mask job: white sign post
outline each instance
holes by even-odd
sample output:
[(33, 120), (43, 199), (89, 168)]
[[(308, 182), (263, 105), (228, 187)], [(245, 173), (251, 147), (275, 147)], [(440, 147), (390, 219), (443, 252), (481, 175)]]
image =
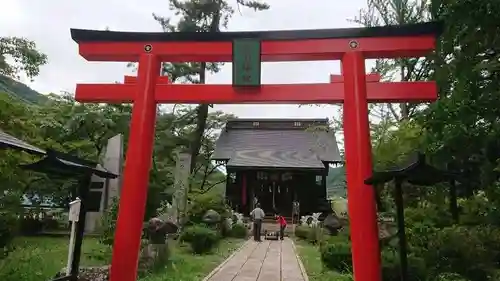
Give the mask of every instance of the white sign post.
[(70, 224), (71, 222), (71, 229), (69, 245), (68, 257), (66, 271), (66, 275), (69, 276), (71, 272), (71, 266), (73, 259), (73, 253), (75, 245), (76, 226), (79, 220), (79, 217), (81, 205), (81, 200), (77, 197), (74, 201), (70, 202), (69, 219)]

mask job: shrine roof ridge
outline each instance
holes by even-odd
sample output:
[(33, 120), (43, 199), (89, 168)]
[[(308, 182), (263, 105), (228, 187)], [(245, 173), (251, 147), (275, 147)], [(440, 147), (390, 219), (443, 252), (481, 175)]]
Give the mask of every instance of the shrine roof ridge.
[(328, 118), (318, 119), (320, 118), (244, 118), (240, 119), (236, 118), (227, 120), (225, 127), (225, 131), (237, 129), (252, 130), (303, 130), (308, 128), (312, 126), (324, 126), (328, 125)]
[(238, 122), (310, 122), (327, 123), (329, 119), (327, 118), (233, 118), (227, 120), (227, 123)]
[(360, 38), (367, 37), (392, 37), (415, 36), (433, 35), (437, 37), (442, 33), (444, 27), (442, 22), (428, 22), (424, 23), (371, 27), (329, 29), (295, 30), (269, 31), (248, 31), (218, 32), (214, 33), (204, 32), (124, 32), (95, 30), (75, 29), (71, 29), (71, 37), (76, 43), (95, 42), (177, 42), (182, 41), (191, 42), (195, 41), (210, 42), (230, 41), (238, 39), (250, 39), (275, 41), (280, 40), (297, 40), (320, 39)]

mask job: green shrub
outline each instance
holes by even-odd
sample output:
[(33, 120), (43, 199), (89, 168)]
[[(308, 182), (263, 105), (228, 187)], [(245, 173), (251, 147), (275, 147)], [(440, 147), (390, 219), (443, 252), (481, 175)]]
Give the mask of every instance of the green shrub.
[(194, 240), (196, 228), (199, 227), (207, 227), (203, 225), (192, 225), (184, 228), (181, 233), (179, 239), (180, 242), (186, 243), (190, 243)]
[(199, 224), (203, 223), (203, 217), (208, 210), (213, 210), (217, 212), (223, 220), (231, 215), (229, 206), (225, 202), (224, 198), (220, 195), (208, 194), (202, 194), (194, 197), (192, 200), (188, 213), (189, 220), (191, 224)]
[[(500, 225), (500, 209), (496, 207), (499, 205), (493, 202), (483, 193), (479, 193), (469, 199), (460, 201), (462, 211), (460, 217), (460, 223), (463, 225), (474, 225), (489, 224)], [(499, 189), (496, 186), (493, 190)]]
[(234, 224), (230, 232), (230, 236), (236, 238), (246, 238), (248, 235), (248, 230), (245, 225), (241, 224), (237, 223), (239, 224)]
[(320, 245), (330, 244), (339, 243), (349, 243), (349, 241), (348, 237), (342, 236), (326, 236), (326, 238), (321, 241), (324, 242)]
[(490, 226), (481, 226), (469, 229), (478, 236), (478, 238), (482, 243), (485, 249), (487, 249), (489, 253), (493, 258), (493, 261), (498, 265), (500, 265), (500, 230), (498, 227)]
[(53, 218), (46, 218), (42, 220), (42, 229), (47, 231), (48, 230), (59, 230), (59, 221)]
[(310, 227), (310, 229), (307, 236), (307, 241), (310, 243), (315, 245), (316, 244), (320, 243), (323, 238), (323, 228), (318, 226), (313, 226), (315, 227)]
[(300, 225), (295, 228), (295, 236), (298, 238), (305, 240), (307, 240), (310, 235), (309, 232), (311, 232), (311, 228), (307, 226), (304, 226)]
[[(391, 249), (384, 249), (381, 254), (382, 262), (382, 276), (384, 281), (397, 281), (401, 280), (401, 272), (399, 252)], [(424, 260), (416, 257), (412, 255), (408, 255), (408, 281), (416, 281), (425, 280), (428, 276), (426, 269)]]
[(203, 254), (211, 251), (214, 246), (216, 245), (220, 238), (217, 232), (214, 230), (202, 225), (196, 225), (190, 226), (185, 228), (181, 236), (181, 241), (189, 243), (194, 253), (199, 254)]
[(337, 274), (339, 275), (335, 276), (335, 281), (354, 281), (354, 278), (352, 274)]
[(321, 259), (324, 267), (328, 268), (328, 269), (337, 271), (341, 273), (348, 273), (352, 272), (352, 266), (351, 245), (349, 241), (335, 240), (332, 239), (323, 243), (320, 248), (321, 254)]
[(348, 237), (346, 238), (350, 239), (350, 228), (347, 224), (347, 226), (344, 226), (339, 230), (338, 235), (341, 236)]
[(492, 249), (493, 245), (499, 245), (498, 239), (496, 242), (489, 240), (488, 232), (484, 235), (488, 228), (482, 227), (474, 227), (454, 226), (452, 227), (447, 227), (435, 232), (428, 240), (428, 248), (433, 250), (423, 251), (422, 258), (423, 257), (435, 276), (441, 273), (453, 272), (475, 281), (482, 281), (489, 280), (488, 276), (492, 275), (496, 264), (495, 258), (499, 255)]
[(436, 281), (468, 281), (471, 280), (464, 277), (459, 274), (455, 273), (444, 273), (439, 275), (433, 280)]
[(19, 233), (27, 236), (39, 234), (41, 231), (42, 233), (43, 225), (42, 220), (41, 220), (37, 218), (28, 216), (29, 217), (23, 218), (22, 217), (19, 221)]
[(441, 230), (431, 225), (426, 221), (421, 222), (416, 222), (410, 227), (406, 227), (406, 233), (409, 249), (417, 255), (419, 256), (424, 255), (427, 250), (429, 246), (430, 241), (429, 241), (436, 232)]
[(424, 208), (406, 208), (404, 213), (405, 217), (405, 223), (406, 227), (415, 225), (417, 223), (422, 223), (426, 225), (433, 226), (439, 228), (450, 226), (454, 223), (453, 222), (449, 209), (442, 206), (431, 205)]
[(0, 259), (4, 258), (10, 250), (11, 242), (15, 236), (15, 232), (17, 225), (17, 220), (15, 214), (10, 212), (0, 212)]
[(114, 240), (114, 236), (116, 228), (116, 223), (118, 215), (118, 210), (119, 202), (117, 198), (114, 198), (110, 205), (108, 209), (104, 214), (102, 221), (102, 225), (101, 234), (99, 238), (100, 243), (107, 245), (113, 245)]

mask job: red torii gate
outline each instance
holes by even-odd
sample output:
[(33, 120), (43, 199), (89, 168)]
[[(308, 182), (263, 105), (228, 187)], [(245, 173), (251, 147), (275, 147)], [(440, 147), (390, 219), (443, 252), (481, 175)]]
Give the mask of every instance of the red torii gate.
[[(102, 61), (139, 62), (137, 78), (126, 76), (124, 84), (77, 84), (76, 99), (81, 102), (133, 103), (129, 142), (126, 158), (110, 277), (112, 281), (132, 281), (136, 279), (139, 250), (153, 146), (157, 103), (202, 103), (217, 104), (240, 103), (273, 103), (323, 104), (344, 103), (344, 130), (348, 191), (348, 209), (350, 219), (354, 276), (356, 281), (380, 281), (381, 277), (376, 208), (373, 189), (363, 183), (372, 174), (371, 151), (367, 102), (428, 102), (437, 99), (437, 89), (434, 82), (400, 82), (388, 83), (378, 82), (379, 76), (365, 75), (365, 59), (384, 58), (417, 57), (424, 56), (435, 49), (435, 41), (442, 28), (440, 23), (425, 23), (413, 25), (341, 29), (253, 32), (194, 33), (144, 33), (99, 31), (71, 29), (72, 38), (79, 44), (79, 54), (89, 61)], [(332, 76), (329, 83), (312, 84), (262, 85), (255, 87), (237, 87), (230, 85), (169, 84), (167, 78), (160, 76), (160, 62), (232, 62), (234, 40), (249, 39), (260, 40), (260, 58), (264, 61), (295, 61), (342, 60), (342, 76)]]

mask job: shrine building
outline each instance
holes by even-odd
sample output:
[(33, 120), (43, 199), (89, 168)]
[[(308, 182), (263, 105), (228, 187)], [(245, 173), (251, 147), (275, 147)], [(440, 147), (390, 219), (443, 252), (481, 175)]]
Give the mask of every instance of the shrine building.
[(300, 215), (327, 211), (330, 207), (326, 192), (326, 183), (330, 164), (338, 164), (343, 163), (334, 133), (328, 130), (328, 119), (235, 119), (227, 122), (216, 143), (216, 147), (213, 158), (218, 164), (225, 164), (227, 173), (226, 190), (226, 198), (233, 209), (246, 215), (250, 213), (256, 198), (267, 216), (277, 211), (286, 216), (291, 216), (294, 200), (300, 204)]

